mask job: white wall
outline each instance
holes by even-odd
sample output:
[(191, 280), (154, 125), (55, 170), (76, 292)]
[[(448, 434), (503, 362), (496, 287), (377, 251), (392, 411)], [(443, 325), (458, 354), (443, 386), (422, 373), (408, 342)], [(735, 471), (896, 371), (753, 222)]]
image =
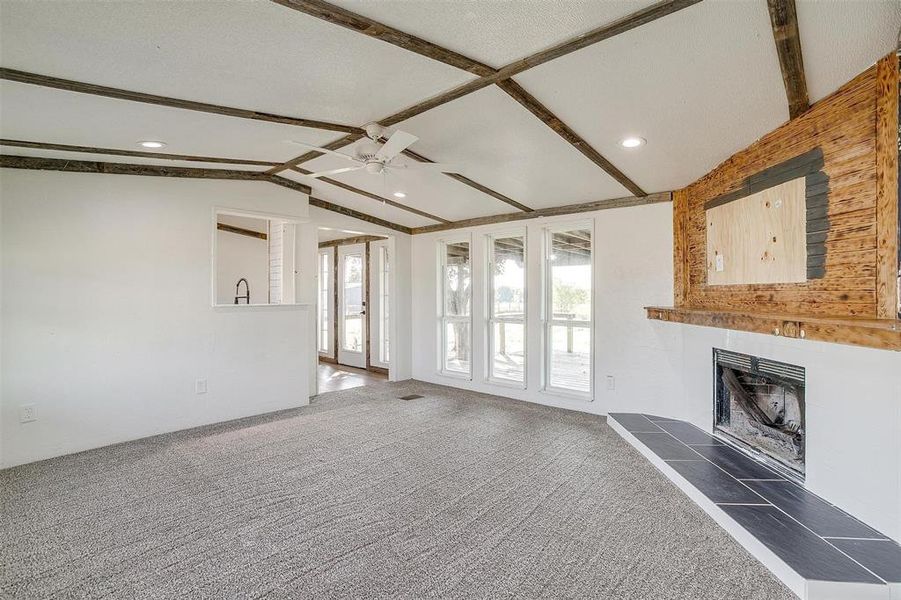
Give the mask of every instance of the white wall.
[[(173, 430), (306, 404), (308, 400), (310, 352), (314, 341), (309, 309), (299, 306), (219, 308), (211, 307), (213, 206), (305, 217), (309, 208), (304, 195), (260, 182), (217, 181), (5, 170), (0, 170), (2, 282), (0, 325), (3, 331), (0, 400), (3, 467)], [(20, 424), (19, 404), (36, 403), (38, 421)], [(195, 395), (195, 379), (207, 378), (209, 393)]]
[[(524, 400), (601, 414), (610, 410), (635, 411), (663, 410), (662, 390), (679, 390), (679, 363), (673, 360), (669, 350), (679, 344), (678, 335), (645, 318), (645, 304), (672, 304), (672, 204), (658, 204), (531, 220), (414, 236), (412, 241), (413, 275), (413, 375), (416, 379), (457, 386)], [(542, 370), (540, 321), (541, 248), (542, 230), (549, 225), (587, 221), (594, 221), (594, 281), (595, 356), (594, 365), (595, 391), (594, 402), (545, 393), (539, 389)], [(528, 384), (526, 389), (489, 383), (487, 379), (487, 340), (480, 333), (486, 330), (486, 237), (489, 233), (527, 231), (527, 258), (528, 318), (526, 367)], [(472, 241), (473, 297), (473, 377), (470, 381), (439, 374), (439, 334), (436, 315), (438, 275), (437, 246), (441, 239), (457, 239), (467, 235)], [(606, 374), (615, 376), (615, 390), (607, 391), (605, 382)]]
[[(713, 421), (712, 349), (718, 347), (800, 365), (807, 369), (807, 487), (895, 539), (901, 539), (901, 353), (791, 339), (648, 320), (642, 307), (652, 305), (672, 306), (672, 235), (671, 204), (660, 204), (545, 219), (413, 237), (413, 342), (414, 378), (524, 400), (600, 414), (608, 412), (644, 412), (688, 420), (709, 431)], [(535, 290), (540, 290), (540, 244), (542, 228), (549, 223), (572, 221), (587, 217), (595, 219), (595, 401), (567, 400), (538, 390), (541, 371), (539, 327), (531, 326), (528, 335), (528, 389), (488, 384), (485, 330), (485, 234), (526, 227), (529, 235), (529, 325), (538, 323), (540, 311)], [(456, 239), (462, 235), (472, 238), (474, 295), (473, 381), (441, 375), (438, 371), (437, 284), (437, 242), (442, 239)], [(607, 374), (615, 376), (615, 390), (606, 390)]]

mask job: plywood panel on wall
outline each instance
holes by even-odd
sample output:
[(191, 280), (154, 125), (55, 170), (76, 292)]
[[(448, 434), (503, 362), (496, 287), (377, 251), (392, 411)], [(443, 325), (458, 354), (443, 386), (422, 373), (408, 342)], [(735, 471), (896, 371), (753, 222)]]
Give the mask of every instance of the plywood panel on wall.
[[(889, 247), (878, 249), (880, 257), (897, 251), (897, 239), (881, 233), (889, 229), (892, 215), (880, 214), (877, 165), (877, 107), (880, 89), (888, 89), (888, 85), (877, 86), (877, 70), (876, 65), (856, 77), (832, 95), (816, 104), (802, 116), (787, 123), (730, 158), (700, 180), (674, 194), (675, 228), (677, 306), (804, 315), (862, 316), (874, 318), (885, 314), (877, 310), (877, 272), (883, 272), (877, 262), (877, 244), (882, 243)], [(749, 178), (779, 163), (818, 149), (822, 152), (824, 173), (829, 181), (827, 213), (830, 226), (822, 234), (823, 253), (809, 259), (823, 265), (822, 277), (805, 281), (799, 278), (779, 282), (759, 276), (755, 283), (734, 284), (736, 279), (709, 277), (707, 232), (709, 228), (705, 204), (716, 198), (739, 191)], [(886, 61), (897, 61), (893, 54), (880, 61), (880, 76), (887, 70)], [(897, 94), (897, 67), (891, 72)], [(897, 127), (897, 114), (889, 125)], [(882, 109), (881, 114), (889, 115), (891, 111)], [(897, 229), (897, 214), (893, 225)]]
[(752, 284), (802, 282), (807, 280), (806, 225), (806, 182), (803, 176), (751, 195), (706, 210), (707, 235), (706, 239), (707, 285)]

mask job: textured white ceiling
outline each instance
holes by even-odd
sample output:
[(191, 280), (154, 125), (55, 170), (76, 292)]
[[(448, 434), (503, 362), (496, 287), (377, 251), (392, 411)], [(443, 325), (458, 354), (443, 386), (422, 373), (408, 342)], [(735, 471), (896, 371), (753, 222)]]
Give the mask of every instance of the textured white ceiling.
[(838, 1), (834, 0), (797, 0), (799, 28), (808, 91), (811, 102), (817, 101), (828, 95), (897, 47), (899, 31), (901, 27), (901, 0)]
[[(263, 0), (228, 0), (114, 2), (91, 0), (65, 2), (0, 0), (0, 60), (5, 67), (181, 98), (356, 125), (391, 114), (470, 79), (470, 74)], [(789, 118), (765, 3), (757, 0), (707, 0), (703, 3), (519, 75), (517, 80), (647, 192), (681, 188)], [(0, 85), (0, 136), (40, 142), (133, 149), (139, 139), (163, 139), (169, 144), (162, 152), (280, 161), (305, 152), (289, 139), (324, 145), (341, 134), (108, 99), (2, 81)], [(416, 117), (398, 126), (422, 138), (413, 148), (435, 160), (457, 163), (465, 175), (534, 208), (622, 196), (626, 191), (496, 87), (491, 87)], [(564, 3), (539, 0), (335, 0), (338, 4), (497, 67), (644, 8), (651, 0), (569, 0)], [(798, 1), (801, 40), (811, 101), (824, 97), (895, 47), (901, 16), (899, 0)], [(408, 171), (382, 178), (358, 172), (335, 178), (388, 198), (396, 190), (406, 191), (405, 203), (451, 220), (513, 212), (515, 208), (441, 175)], [(321, 182), (313, 182), (315, 196), (408, 226), (429, 225), (431, 221)], [(259, 168), (5, 148), (4, 153), (86, 160), (253, 169)], [(346, 166), (342, 160), (324, 156), (302, 166), (313, 171)], [(628, 133), (648, 138), (647, 147), (626, 151), (617, 142)]]
[(116, 2), (89, 0), (64, 2), (36, 0), (25, 2), (3, 1), (0, 25), (0, 53), (5, 67), (104, 85), (198, 101), (358, 125), (380, 118), (472, 78), (470, 74), (264, 0), (233, 0)]
[[(705, 2), (529, 71), (515, 78), (647, 192), (671, 190), (687, 185), (788, 118), (787, 103), (765, 2)], [(647, 138), (647, 146), (627, 151), (618, 142), (628, 134)]]
[(632, 195), (628, 191), (498, 87), (492, 86), (409, 120), (397, 126), (420, 137), (415, 148), (433, 160), (458, 165), (463, 174), (532, 208), (537, 208), (599, 200)]
[(313, 190), (312, 196), (398, 224), (410, 227), (422, 226), (435, 224), (435, 221), (421, 217), (415, 214), (396, 208), (373, 199), (350, 192), (338, 187), (324, 183), (310, 180), (290, 171), (286, 171), (279, 175), (310, 186)]
[(430, 41), (496, 68), (609, 23), (654, 3), (653, 0), (517, 0), (435, 0), (421, 1), (399, 0), (332, 0), (334, 4)]
[(302, 147), (287, 142), (292, 139), (315, 144), (324, 143), (342, 134), (280, 124), (248, 120), (93, 96), (7, 81), (1, 81), (0, 88), (0, 133), (3, 138), (52, 143), (147, 151), (136, 144), (140, 140), (162, 140), (168, 144), (161, 152), (176, 154), (195, 155), (274, 161), (283, 161), (304, 152)]
[[(332, 178), (390, 199), (395, 191), (401, 191), (407, 194), (406, 198), (399, 201), (443, 218), (453, 220), (511, 212), (519, 212), (515, 208), (492, 197), (482, 193), (439, 173), (405, 170), (399, 172), (395, 170), (385, 175), (372, 175), (362, 171), (358, 171), (336, 175)], [(315, 172), (348, 166), (350, 163), (339, 158), (328, 156), (322, 156), (303, 165), (305, 169)], [(360, 141), (341, 150), (352, 155), (357, 145), (364, 142)], [(397, 159), (402, 164), (412, 162), (403, 156)], [(410, 148), (415, 151), (421, 148), (418, 142)], [(465, 145), (465, 140), (460, 138), (461, 145)]]

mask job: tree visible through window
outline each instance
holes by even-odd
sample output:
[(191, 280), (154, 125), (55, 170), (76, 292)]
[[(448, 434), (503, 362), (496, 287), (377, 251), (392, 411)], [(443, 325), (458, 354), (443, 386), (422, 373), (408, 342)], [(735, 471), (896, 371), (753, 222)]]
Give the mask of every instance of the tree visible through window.
[(472, 286), (469, 241), (444, 244), (443, 269), (443, 309), (442, 319), (443, 341), (443, 367), (445, 371), (471, 374), (471, 304)]

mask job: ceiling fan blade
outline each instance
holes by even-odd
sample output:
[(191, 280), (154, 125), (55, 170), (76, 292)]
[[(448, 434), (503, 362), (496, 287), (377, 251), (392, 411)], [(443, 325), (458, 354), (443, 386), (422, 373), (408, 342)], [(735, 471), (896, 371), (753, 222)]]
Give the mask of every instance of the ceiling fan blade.
[(395, 168), (402, 168), (411, 170), (430, 171), (434, 172), (453, 173), (459, 172), (459, 166), (455, 165), (439, 163), (410, 162), (403, 164), (391, 164), (390, 167)]
[(418, 140), (417, 136), (401, 131), (396, 131), (383, 145), (376, 154), (376, 158), (386, 162), (389, 161)]
[(302, 175), (303, 177), (312, 178), (316, 178), (348, 172), (353, 171), (359, 170), (365, 168), (365, 164), (361, 166), (353, 167), (348, 167), (307, 174)]
[(332, 150), (293, 140), (289, 140), (291, 143), (311, 149), (324, 154), (328, 154), (358, 163), (363, 163), (358, 159), (350, 155)]

